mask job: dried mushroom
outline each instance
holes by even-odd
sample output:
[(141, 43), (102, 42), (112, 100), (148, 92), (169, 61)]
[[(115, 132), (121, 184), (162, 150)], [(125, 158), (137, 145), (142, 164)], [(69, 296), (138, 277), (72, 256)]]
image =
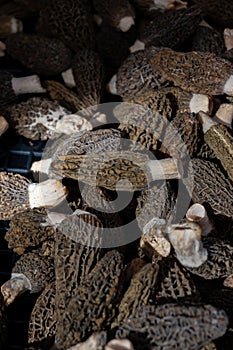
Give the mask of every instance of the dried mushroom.
[(212, 340), (221, 337), (226, 331), (228, 324), (228, 318), (226, 314), (223, 310), (219, 310), (210, 305), (198, 306), (187, 306), (175, 304), (165, 304), (160, 306), (145, 306), (138, 309), (135, 314), (130, 317), (122, 326), (122, 330), (117, 333), (122, 337), (126, 335), (131, 340), (133, 344), (144, 346), (148, 349), (151, 348), (158, 350), (187, 348), (198, 349), (207, 344)]
[(17, 214), (13, 216), (10, 223), (10, 227), (5, 236), (5, 238), (8, 243), (8, 247), (13, 249), (14, 252), (20, 255), (24, 253), (27, 248), (32, 248), (37, 246), (45, 241), (54, 239), (54, 228), (46, 224), (47, 216), (47, 211), (43, 208), (36, 208), (32, 209), (28, 209), (20, 213), (20, 215)]
[(60, 40), (56, 39), (50, 39), (45, 37), (32, 34), (18, 33), (8, 36), (6, 43), (6, 48), (9, 55), (15, 59), (19, 61), (26, 67), (34, 72), (38, 74), (46, 75), (55, 75), (60, 73), (65, 70), (70, 66), (71, 62), (71, 52)]
[(11, 278), (1, 286), (1, 291), (4, 298), (4, 302), (8, 305), (12, 303), (15, 299), (17, 297), (26, 291), (30, 291), (31, 293), (35, 293), (43, 290), (46, 285), (54, 279), (54, 268), (53, 259), (46, 257), (41, 256), (38, 252), (31, 252), (23, 255), (20, 258), (16, 263), (12, 270)]

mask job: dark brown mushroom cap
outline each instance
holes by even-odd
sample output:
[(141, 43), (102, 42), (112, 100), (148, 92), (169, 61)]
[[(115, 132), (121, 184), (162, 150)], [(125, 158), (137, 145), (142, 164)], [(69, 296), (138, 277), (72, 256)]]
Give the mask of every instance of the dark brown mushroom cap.
[(187, 9), (182, 9), (178, 11), (170, 10), (163, 13), (158, 13), (151, 19), (143, 19), (139, 28), (139, 38), (148, 46), (154, 45), (155, 46), (167, 47), (175, 49), (179, 47), (183, 43), (192, 35), (199, 24), (202, 20), (203, 16), (199, 8), (194, 6)]
[(33, 293), (41, 291), (46, 285), (54, 279), (54, 268), (53, 259), (49, 258), (46, 256), (42, 256), (36, 252), (30, 252), (22, 255), (13, 268), (12, 273), (18, 273), (23, 274), (27, 277), (30, 282), (31, 286), (31, 292)]
[(7, 331), (7, 319), (5, 307), (2, 295), (0, 292), (0, 349), (4, 349), (6, 345)]
[(38, 245), (48, 239), (52, 239), (54, 236), (54, 231), (53, 226), (45, 225), (47, 217), (47, 211), (43, 208), (36, 208), (32, 209), (29, 209), (23, 212), (19, 215), (14, 215), (11, 220), (10, 227), (5, 236), (8, 243), (8, 247), (13, 249), (16, 253), (20, 255), (24, 253), (25, 249), (37, 246)]
[(226, 314), (223, 310), (219, 310), (210, 305), (196, 306), (188, 306), (176, 304), (165, 304), (160, 306), (148, 305), (139, 308), (134, 315), (130, 316), (127, 321), (122, 325), (124, 337), (128, 333), (128, 337), (133, 343), (140, 344), (148, 344), (155, 349), (198, 349), (207, 344), (212, 340), (217, 338), (225, 334), (229, 322)]
[(0, 71), (0, 105), (3, 106), (13, 103), (16, 101), (16, 96), (12, 86), (12, 78), (13, 78), (12, 74), (9, 73), (5, 71)]
[(192, 51), (196, 51), (207, 52), (213, 53), (219, 56), (224, 52), (225, 47), (223, 38), (222, 33), (221, 33), (213, 28), (209, 27), (206, 25), (200, 25), (196, 30), (192, 40)]
[(76, 88), (78, 95), (82, 101), (86, 101), (86, 107), (93, 106), (99, 104), (104, 91), (105, 85), (105, 76), (104, 67), (98, 53), (91, 50), (82, 50), (77, 53), (73, 59), (72, 67), (73, 71), (74, 79), (76, 83)]
[(56, 322), (55, 301), (56, 301), (55, 297), (56, 295), (55, 282), (50, 282), (45, 288), (37, 300), (32, 311), (30, 318), (28, 334), (28, 342), (33, 343), (40, 342), (44, 340), (49, 340), (55, 335), (56, 329)]
[(77, 51), (84, 48), (94, 48), (94, 41), (93, 22), (91, 14), (89, 1), (77, 0), (50, 0), (48, 5), (41, 10), (37, 28), (38, 33), (47, 36), (59, 39), (72, 50)]
[(7, 52), (8, 52), (10, 56), (19, 61), (26, 67), (32, 70), (33, 72), (44, 75), (55, 75), (60, 73), (65, 70), (70, 66), (71, 62), (71, 52), (60, 40), (51, 38), (49, 40), (48, 38), (32, 34), (17, 33), (9, 36), (6, 41)]

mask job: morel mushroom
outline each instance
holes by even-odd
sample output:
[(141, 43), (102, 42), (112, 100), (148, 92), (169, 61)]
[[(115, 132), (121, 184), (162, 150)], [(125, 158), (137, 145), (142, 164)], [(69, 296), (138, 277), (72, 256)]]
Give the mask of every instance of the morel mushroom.
[(222, 36), (220, 32), (216, 30), (203, 21), (200, 24), (197, 28), (192, 40), (192, 51), (207, 52), (215, 54), (220, 57), (224, 51), (224, 41)]
[(30, 291), (31, 293), (35, 293), (41, 291), (45, 287), (47, 283), (51, 282), (54, 278), (54, 268), (53, 259), (43, 256), (42, 256), (37, 252), (31, 252), (23, 255), (20, 258), (16, 263), (12, 270), (11, 278), (1, 286), (1, 291), (3, 295), (5, 304), (8, 305), (12, 303), (15, 299), (17, 297), (26, 291)]
[(0, 102), (3, 106), (12, 103), (16, 101), (16, 96), (21, 94), (32, 93), (43, 93), (47, 91), (42, 87), (38, 76), (34, 75), (26, 77), (14, 78), (10, 73), (3, 71), (1, 72), (0, 73)]
[[(132, 342), (133, 344), (142, 345), (148, 344), (156, 350), (168, 348), (185, 349), (191, 348), (196, 350), (207, 344), (212, 340), (220, 337), (225, 334), (229, 322), (225, 311), (217, 309), (210, 305), (196, 306), (189, 306), (174, 304), (165, 304), (160, 306), (148, 305), (139, 308), (134, 315), (130, 316), (126, 322), (122, 326), (122, 330), (117, 333), (118, 337), (122, 338), (127, 336)], [(184, 324), (186, 325), (185, 330), (184, 329)], [(158, 331), (154, 331), (155, 327)]]
[(20, 255), (24, 253), (26, 249), (30, 248), (35, 247), (42, 243), (48, 239), (50, 240), (55, 238), (54, 235), (54, 228), (47, 224), (47, 213), (45, 208), (35, 208), (33, 209), (28, 209), (20, 213), (20, 215), (16, 214), (11, 218), (10, 227), (5, 236), (5, 238), (8, 243), (8, 247), (12, 249), (16, 253)]
[(229, 62), (211, 53), (197, 52), (194, 51), (185, 53), (177, 52), (167, 48), (157, 48), (153, 47), (148, 55), (149, 63), (151, 67), (157, 75), (161, 75), (165, 79), (172, 81), (176, 85), (187, 91), (204, 94), (216, 95), (225, 93), (231, 96), (233, 95), (233, 65)]
[(117, 74), (113, 76), (111, 80), (108, 85), (109, 92), (113, 94), (119, 95), (123, 98), (126, 97), (130, 97), (136, 94), (141, 93), (150, 88), (160, 88), (168, 85), (168, 81), (161, 76), (161, 74), (153, 70), (150, 64), (148, 56), (148, 48), (147, 50), (135, 52), (130, 54), (128, 58), (124, 61), (118, 70)]
[(45, 288), (41, 294), (38, 298), (35, 304), (30, 317), (28, 333), (28, 344), (38, 343), (42, 342), (46, 340), (48, 342), (55, 335), (56, 329), (56, 323), (55, 300), (55, 282), (50, 282)]
[(133, 7), (128, 0), (118, 0), (117, 2), (113, 0), (101, 1), (103, 0), (93, 0), (93, 4), (98, 14), (107, 23), (112, 26), (124, 32), (128, 31), (134, 23), (135, 12)]
[[(101, 100), (104, 90), (104, 67), (98, 54), (91, 50), (80, 50), (77, 55), (73, 59), (71, 75), (72, 73), (77, 92), (79, 98), (84, 104), (85, 108), (99, 104)], [(65, 76), (63, 73), (63, 78), (66, 83), (66, 76), (68, 72), (67, 71)]]
[(30, 208), (45, 207), (50, 208), (59, 204), (65, 199), (67, 191), (65, 187), (58, 181), (54, 180), (48, 180), (38, 184), (32, 182), (28, 179), (18, 174), (9, 173), (5, 172), (0, 172), (0, 188), (1, 192), (0, 207), (0, 220), (7, 220), (11, 219), (14, 215), (20, 213), (25, 210)]
[[(139, 40), (147, 47), (151, 46), (166, 47), (176, 49), (182, 45), (194, 32), (197, 27), (201, 21), (203, 16), (199, 8), (195, 7), (190, 7), (186, 9), (182, 9), (178, 11), (170, 10), (163, 13), (158, 13), (154, 15), (152, 19), (143, 19), (140, 24), (139, 29)], [(169, 22), (169, 26), (167, 25)]]
[(38, 74), (46, 75), (54, 75), (59, 74), (63, 71), (70, 67), (71, 61), (71, 52), (60, 40), (51, 38), (49, 39), (45, 37), (32, 34), (20, 33), (9, 35), (6, 41), (6, 48), (9, 55), (15, 59), (19, 61), (26, 67), (30, 69), (34, 72)]
[(59, 0), (51, 0), (40, 12), (39, 20), (37, 26), (37, 31), (41, 34), (59, 39), (72, 50), (77, 52), (81, 49), (88, 48), (93, 48), (94, 44), (94, 36), (92, 16), (90, 8), (90, 4), (88, 1), (66, 0), (67, 1)]
[(71, 299), (65, 312), (63, 312), (62, 331), (56, 334), (56, 343), (59, 347), (68, 348), (83, 340), (94, 332), (99, 331), (104, 324), (111, 319), (112, 315), (111, 306), (116, 297), (119, 281), (122, 269), (122, 257), (115, 249), (106, 254), (97, 264), (94, 269), (90, 272), (82, 282), (80, 286), (76, 289), (75, 294)]
[(38, 97), (33, 97), (24, 102), (14, 105), (8, 108), (8, 112), (10, 115), (9, 119), (19, 134), (32, 140), (44, 140), (56, 138), (61, 134), (75, 134), (82, 130), (89, 130), (93, 128), (92, 123), (83, 117), (78, 115), (72, 114), (65, 108), (61, 106), (55, 101), (50, 101), (49, 99)]

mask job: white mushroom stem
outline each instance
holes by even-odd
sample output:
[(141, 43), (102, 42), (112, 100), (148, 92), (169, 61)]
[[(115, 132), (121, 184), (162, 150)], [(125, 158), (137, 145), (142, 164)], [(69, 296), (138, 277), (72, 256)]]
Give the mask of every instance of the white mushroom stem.
[(167, 234), (169, 239), (175, 250), (177, 258), (183, 266), (189, 267), (193, 267), (193, 268), (201, 266), (207, 259), (208, 254), (206, 249), (203, 246), (201, 240), (201, 227), (197, 224), (193, 222), (183, 222), (185, 223), (171, 225), (167, 227)]
[(213, 109), (213, 100), (210, 96), (202, 94), (193, 94), (193, 96), (191, 100), (190, 101), (190, 105), (189, 103), (191, 113), (197, 113), (201, 111), (202, 111), (210, 115)]
[(71, 68), (63, 72), (61, 73), (63, 74), (61, 74), (64, 81), (67, 87), (72, 88), (74, 88), (76, 85), (75, 79), (74, 78), (73, 71)]
[(5, 55), (6, 46), (5, 43), (4, 44), (1, 40), (0, 43), (0, 57), (6, 56)]
[(198, 223), (200, 225), (202, 232), (202, 236), (206, 236), (212, 231), (213, 227), (213, 226), (207, 214), (206, 210), (204, 206), (198, 203), (195, 203), (189, 208), (186, 214), (186, 217), (189, 221)]
[(231, 50), (233, 47), (233, 29), (226, 28), (224, 31), (224, 36), (225, 46), (227, 50)]
[(134, 350), (133, 344), (132, 344), (130, 340), (126, 339), (113, 339), (107, 343), (104, 350)]
[(130, 52), (133, 53), (141, 50), (145, 50), (145, 43), (137, 39), (134, 43), (129, 49)]
[(131, 26), (135, 24), (134, 18), (131, 16), (127, 16), (122, 18), (121, 19), (119, 23), (118, 28), (123, 32), (127, 32), (131, 27)]
[(32, 290), (31, 284), (29, 280), (24, 274), (18, 273), (12, 273), (11, 275), (11, 279), (4, 283), (1, 287), (1, 291), (3, 295), (4, 301), (7, 306), (11, 304), (15, 299), (15, 298), (23, 293), (28, 290)]
[(61, 182), (58, 181), (53, 179), (50, 179), (45, 181), (38, 184), (35, 183), (29, 184), (28, 189), (29, 200), (30, 208), (37, 208), (41, 207), (50, 208), (56, 206), (65, 200), (67, 194), (67, 190), (65, 186), (63, 186)]
[(23, 24), (21, 20), (17, 19), (14, 17), (12, 17), (10, 21), (10, 33), (8, 34), (13, 33), (22, 32), (23, 28)]
[(199, 115), (201, 119), (202, 125), (203, 130), (204, 134), (213, 126), (218, 125), (218, 123), (211, 118), (205, 113), (204, 112), (200, 112)]
[(230, 128), (232, 128), (233, 116), (233, 104), (230, 104), (225, 103), (221, 104), (213, 119), (213, 120), (226, 126)]
[(117, 95), (117, 85), (116, 87), (117, 79), (117, 75), (114, 75), (111, 79), (107, 86), (107, 90), (112, 94)]
[(9, 125), (5, 118), (2, 116), (0, 116), (0, 136), (4, 134), (7, 130), (9, 127)]
[(86, 341), (78, 343), (75, 345), (69, 348), (68, 350), (85, 350), (90, 349), (95, 350), (99, 348), (100, 348), (100, 341), (101, 333), (95, 333), (91, 335)]
[(60, 223), (70, 215), (68, 214), (66, 214), (54, 212), (48, 212), (47, 214), (47, 218), (46, 223), (43, 224), (43, 226), (59, 226)]
[(63, 119), (58, 120), (56, 124), (55, 131), (61, 133), (65, 134), (70, 135), (74, 134), (80, 131), (88, 130), (92, 130), (94, 128), (93, 127), (92, 123), (83, 117), (80, 116), (76, 114), (72, 114), (70, 115), (66, 115), (61, 118)]
[(228, 95), (231, 96), (233, 96), (233, 75), (231, 75), (225, 83), (224, 87), (223, 88), (223, 92)]
[(155, 160), (148, 160), (146, 163), (147, 166), (152, 178), (152, 181), (163, 179), (180, 179), (181, 177), (177, 167), (177, 161), (171, 158), (167, 158), (169, 159)]
[(49, 169), (52, 162), (52, 159), (50, 158), (46, 159), (43, 159), (39, 161), (33, 163), (30, 170), (35, 173), (39, 172), (37, 173), (49, 174)]
[(44, 89), (41, 85), (41, 83), (39, 78), (37, 75), (34, 75), (30, 76), (17, 78), (13, 77), (12, 80), (12, 87), (16, 95), (31, 93), (46, 93), (46, 89)]

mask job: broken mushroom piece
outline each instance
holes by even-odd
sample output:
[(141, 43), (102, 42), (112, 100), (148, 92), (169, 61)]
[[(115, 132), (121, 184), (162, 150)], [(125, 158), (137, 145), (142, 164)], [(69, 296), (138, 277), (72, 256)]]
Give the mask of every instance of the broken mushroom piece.
[(47, 38), (43, 36), (39, 36), (34, 34), (20, 33), (9, 35), (6, 41), (6, 48), (9, 55), (18, 61), (23, 65), (37, 74), (41, 74), (46, 76), (59, 74), (63, 71), (70, 67), (72, 56), (71, 51), (60, 40), (51, 38)]
[[(168, 48), (151, 47), (150, 52), (147, 53), (150, 66), (157, 75), (161, 75), (163, 78), (173, 82), (175, 85), (180, 87), (185, 90), (198, 94), (220, 95), (224, 93), (233, 97), (233, 64), (230, 62), (215, 55), (216, 54), (201, 52), (176, 52)], [(186, 79), (188, 75), (190, 79)]]
[(213, 225), (210, 220), (204, 206), (198, 203), (195, 203), (189, 208), (186, 214), (186, 217), (188, 221), (195, 222), (199, 224), (202, 230), (202, 236), (207, 236), (213, 229)]
[(221, 104), (214, 117), (213, 116), (213, 120), (226, 126), (232, 129), (233, 121), (233, 104), (230, 104), (225, 103)]
[(53, 180), (48, 180), (37, 184), (32, 182), (28, 179), (18, 174), (9, 173), (5, 172), (0, 172), (0, 189), (1, 193), (0, 204), (0, 220), (9, 220), (16, 214), (26, 210), (26, 209), (43, 207), (47, 208), (51, 208), (59, 204), (66, 198), (67, 190), (59, 181)]
[(8, 122), (7, 121), (4, 117), (0, 115), (0, 137), (8, 130), (9, 126)]
[(4, 301), (7, 306), (11, 304), (15, 299), (17, 297), (26, 291), (30, 291), (31, 293), (35, 293), (41, 291), (45, 287), (47, 283), (51, 282), (54, 278), (54, 271), (53, 260), (46, 256), (42, 256), (35, 252), (31, 252), (21, 256), (19, 260), (16, 263), (12, 270), (11, 278), (1, 286), (1, 291), (4, 297)]
[(20, 32), (23, 30), (23, 25), (22, 21), (18, 19), (13, 16), (9, 15), (1, 15), (0, 18), (0, 38), (5, 38), (9, 36), (10, 34)]
[(45, 93), (46, 91), (41, 85), (39, 77), (36, 75), (29, 76), (23, 77), (18, 77), (16, 78), (11, 75), (11, 73), (5, 71), (1, 71), (0, 74), (0, 102), (3, 106), (8, 104), (13, 103), (16, 101), (16, 96), (21, 94), (34, 93)]
[(127, 32), (135, 22), (134, 21), (135, 16), (135, 12), (133, 7), (128, 0), (118, 0), (117, 2), (114, 0), (106, 0), (108, 1), (100, 0), (93, 0), (93, 4), (95, 9), (100, 17), (107, 23), (112, 26), (122, 31), (123, 32)]
[(214, 152), (216, 156), (220, 161), (222, 165), (227, 172), (230, 179), (233, 181), (233, 136), (224, 125), (219, 124), (203, 112), (200, 112), (199, 115), (200, 116), (203, 128), (204, 136), (205, 141)]
[(177, 258), (182, 265), (186, 267), (199, 267), (207, 260), (208, 254), (201, 241), (201, 227), (197, 224), (193, 222), (184, 221), (183, 223), (170, 225), (167, 228), (167, 236), (172, 245), (175, 250)]

